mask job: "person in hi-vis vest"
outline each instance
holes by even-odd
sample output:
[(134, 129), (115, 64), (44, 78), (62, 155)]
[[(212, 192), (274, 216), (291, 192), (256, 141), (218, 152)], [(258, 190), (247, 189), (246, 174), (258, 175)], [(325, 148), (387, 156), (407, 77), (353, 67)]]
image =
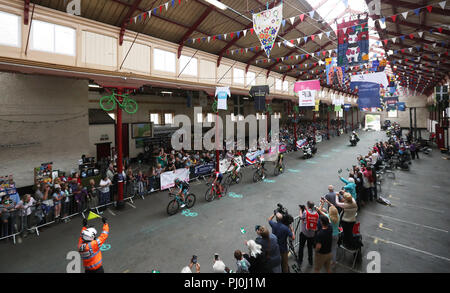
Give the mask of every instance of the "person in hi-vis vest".
[(83, 221), (83, 226), (79, 240), (78, 246), (78, 250), (81, 256), (85, 270), (85, 273), (104, 273), (102, 262), (102, 254), (100, 249), (108, 237), (109, 231), (109, 226), (105, 217), (102, 217), (103, 226), (103, 230), (101, 234), (98, 238), (96, 237), (97, 233), (96, 229), (92, 227), (87, 228), (87, 221), (85, 218)]

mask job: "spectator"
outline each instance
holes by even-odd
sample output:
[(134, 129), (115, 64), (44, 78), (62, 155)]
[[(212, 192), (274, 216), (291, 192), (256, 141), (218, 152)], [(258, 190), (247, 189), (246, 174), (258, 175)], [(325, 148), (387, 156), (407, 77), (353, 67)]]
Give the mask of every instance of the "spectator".
[(250, 264), (248, 260), (244, 258), (242, 253), (240, 250), (236, 250), (234, 253), (234, 258), (235, 256), (237, 268), (236, 273), (249, 273)]
[[(279, 250), (280, 250), (282, 270), (283, 273), (289, 273), (288, 256), (288, 252), (287, 237), (291, 237), (294, 241), (295, 237), (292, 227), (286, 225), (282, 222), (283, 216), (280, 212), (275, 215), (271, 215), (268, 220), (269, 224), (272, 228), (272, 233), (277, 237), (278, 241)], [(276, 216), (276, 222), (272, 221), (275, 216)]]
[(330, 206), (331, 205), (335, 205), (336, 192), (334, 192), (334, 188), (333, 185), (329, 185), (328, 188), (328, 193), (323, 197), (331, 204), (328, 204), (328, 209)]
[(351, 249), (353, 240), (353, 226), (356, 222), (357, 205), (354, 199), (349, 193), (344, 193), (344, 203), (339, 202), (339, 198), (336, 198), (336, 205), (340, 207), (344, 210), (343, 214), (341, 218), (341, 225), (343, 229), (343, 245)]
[(372, 193), (374, 185), (373, 183), (373, 179), (372, 170), (370, 167), (365, 167), (367, 168), (363, 168), (363, 174), (365, 178), (364, 185), (366, 195), (370, 201), (373, 201), (373, 193)]
[(100, 195), (99, 204), (100, 206), (108, 204), (110, 200), (110, 191), (111, 181), (107, 176), (105, 173), (102, 177), (103, 177), (100, 181), (99, 185), (100, 187)]
[(266, 266), (270, 268), (272, 273), (281, 273), (281, 258), (278, 243), (278, 239), (274, 234), (269, 232), (267, 228), (263, 226), (256, 226), (256, 232), (260, 236), (256, 238), (255, 242), (261, 245), (262, 247), (263, 254), (267, 260)]
[[(61, 183), (61, 190), (63, 194), (64, 192), (64, 198), (62, 202), (61, 203), (63, 217), (65, 217), (64, 222), (68, 222), (69, 220), (70, 219), (66, 218), (69, 214), (70, 212), (70, 207), (71, 203), (70, 200), (71, 200), (69, 192), (68, 192), (66, 183)], [(75, 182), (74, 180), (73, 182)]]
[(111, 182), (114, 180), (114, 176), (115, 172), (114, 173), (114, 168), (113, 164), (110, 164), (107, 171), (106, 170), (106, 175)]
[(65, 193), (61, 190), (61, 188), (58, 184), (56, 185), (55, 186), (55, 191), (53, 194), (54, 214), (55, 222), (59, 222), (61, 219), (61, 213), (62, 203), (63, 201), (66, 197)]
[(323, 266), (329, 274), (331, 272), (331, 268), (332, 252), (331, 254), (332, 246), (332, 229), (329, 225), (328, 217), (322, 215), (320, 216), (321, 228), (318, 232), (316, 237), (315, 256), (315, 260), (314, 273), (319, 273)]
[(95, 185), (95, 180), (90, 178), (88, 190), (88, 195), (87, 197), (88, 201), (88, 205), (90, 209), (91, 209), (95, 208), (98, 204), (99, 199), (97, 187), (96, 189)]
[(28, 233), (28, 228), (30, 224), (31, 220), (31, 217), (32, 209), (36, 201), (29, 194), (25, 194), (27, 195), (24, 195), (22, 200), (16, 205), (15, 209), (19, 210), (20, 211), (19, 216), (20, 216), (22, 220), (21, 227), (22, 232), (24, 237), (27, 237)]
[(83, 211), (83, 209), (85, 202), (85, 194), (83, 191), (83, 187), (80, 182), (80, 184), (78, 184), (73, 194), (74, 194), (74, 198), (77, 208), (77, 212), (79, 213)]
[(318, 220), (319, 216), (314, 209), (314, 203), (309, 201), (307, 203), (307, 207), (301, 206), (300, 215), (300, 220), (302, 221), (299, 245), (298, 258), (297, 263), (300, 268), (303, 261), (303, 254), (305, 243), (307, 244), (308, 254), (308, 261), (310, 266), (314, 265), (313, 264), (313, 249), (315, 233), (317, 229)]
[(272, 271), (269, 269), (267, 269), (266, 262), (266, 260), (262, 253), (262, 246), (258, 244), (253, 240), (246, 241), (246, 243), (249, 250), (249, 254), (244, 254), (243, 256), (250, 264), (249, 272), (252, 273), (269, 273)]
[(157, 158), (157, 163), (163, 168), (165, 168), (167, 165), (167, 156), (164, 152), (164, 150), (162, 147), (160, 150), (159, 156)]
[(354, 178), (350, 177), (346, 180), (342, 177), (340, 177), (340, 180), (346, 184), (343, 188), (346, 192), (350, 193), (355, 200), (355, 202), (357, 197), (356, 192), (356, 186)]
[(15, 205), (11, 199), (10, 198), (9, 194), (7, 194), (3, 196), (2, 201), (0, 205), (1, 216), (2, 228), (2, 237), (5, 237), (10, 235), (14, 233), (13, 229), (13, 225), (12, 221)]
[(329, 202), (329, 201), (325, 200), (329, 206), (328, 213), (327, 213), (321, 208), (317, 211), (321, 214), (327, 217), (330, 221), (330, 225), (332, 229), (332, 261), (331, 263), (333, 267), (336, 263), (336, 259), (337, 245), (339, 237), (339, 227), (340, 221), (338, 211), (336, 207)]
[(214, 257), (213, 265), (213, 269), (214, 273), (225, 273), (225, 270), (226, 266), (223, 262), (222, 259), (221, 261), (218, 254), (215, 254)]

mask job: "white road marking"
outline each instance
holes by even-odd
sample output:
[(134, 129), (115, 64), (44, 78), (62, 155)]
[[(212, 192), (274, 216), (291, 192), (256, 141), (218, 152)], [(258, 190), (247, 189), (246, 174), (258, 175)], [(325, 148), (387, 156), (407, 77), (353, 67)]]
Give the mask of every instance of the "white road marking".
[(365, 212), (365, 213), (386, 218), (391, 219), (395, 221), (396, 221), (413, 225), (438, 231), (446, 233), (449, 231), (441, 229), (429, 226), (416, 223), (409, 221), (407, 221), (384, 215), (374, 213), (370, 212)]
[(109, 213), (114, 216), (116, 216), (115, 212), (114, 214), (110, 209), (108, 209)]
[(127, 203), (128, 205), (136, 209), (136, 208), (137, 207), (132, 204), (128, 202)]
[(445, 257), (441, 256), (425, 251), (415, 248), (402, 244), (394, 242), (389, 240), (386, 240), (370, 235), (365, 234), (363, 235), (371, 238), (376, 239), (385, 243), (388, 244), (396, 245), (397, 246), (408, 249), (425, 254), (430, 256), (444, 260), (450, 262), (450, 259)]

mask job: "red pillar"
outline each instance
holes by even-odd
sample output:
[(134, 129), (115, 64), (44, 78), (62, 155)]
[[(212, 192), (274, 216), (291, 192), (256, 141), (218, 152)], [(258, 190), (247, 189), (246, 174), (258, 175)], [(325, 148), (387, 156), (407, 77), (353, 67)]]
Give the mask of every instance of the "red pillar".
[(330, 113), (328, 108), (327, 111), (327, 136), (329, 140), (329, 135), (330, 135), (329, 131), (330, 123)]
[[(219, 135), (218, 122), (219, 116), (217, 111), (216, 116), (216, 135), (215, 139), (216, 143), (216, 171), (219, 172), (220, 168), (220, 162), (219, 158), (220, 154), (219, 149)], [(222, 142), (221, 142), (222, 144), (224, 143)]]
[[(123, 157), (122, 124), (122, 111), (121, 107), (117, 104), (117, 116), (116, 120), (117, 126), (117, 139), (118, 145), (116, 146), (118, 154), (117, 155), (117, 171), (119, 175), (118, 186), (118, 191), (117, 208), (120, 208), (124, 206), (123, 199), (123, 188), (124, 178), (122, 177), (123, 167)], [(123, 93), (122, 88), (118, 88), (118, 99), (121, 104), (123, 100), (121, 96)]]
[(354, 129), (354, 119), (353, 110), (353, 106), (351, 109), (352, 122), (351, 126), (352, 132)]

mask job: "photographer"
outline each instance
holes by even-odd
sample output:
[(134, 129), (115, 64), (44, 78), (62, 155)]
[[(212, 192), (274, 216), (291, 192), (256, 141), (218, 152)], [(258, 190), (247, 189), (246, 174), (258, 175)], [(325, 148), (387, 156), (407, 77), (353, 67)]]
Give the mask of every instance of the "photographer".
[(192, 270), (195, 265), (195, 269), (196, 273), (200, 273), (200, 265), (197, 261), (197, 256), (195, 255), (194, 254), (191, 260), (189, 265), (184, 267), (181, 271), (181, 273), (192, 273)]
[[(278, 244), (281, 257), (281, 264), (283, 273), (289, 273), (288, 254), (287, 237), (291, 237), (292, 240), (295, 240), (294, 232), (290, 224), (292, 223), (292, 218), (283, 207), (279, 203), (279, 209), (275, 210), (273, 215), (271, 215), (268, 219), (269, 224), (272, 228), (272, 233), (276, 236), (278, 240)], [(276, 222), (273, 221), (273, 219), (276, 215)]]
[(313, 249), (315, 233), (317, 229), (318, 219), (319, 221), (319, 215), (316, 211), (314, 207), (315, 207), (313, 202), (307, 201), (307, 207), (303, 206), (305, 205), (300, 205), (300, 218), (302, 222), (301, 229), (299, 245), (298, 258), (297, 263), (300, 268), (303, 260), (303, 251), (306, 242), (308, 249), (308, 261), (310, 266), (314, 265), (313, 264)]

